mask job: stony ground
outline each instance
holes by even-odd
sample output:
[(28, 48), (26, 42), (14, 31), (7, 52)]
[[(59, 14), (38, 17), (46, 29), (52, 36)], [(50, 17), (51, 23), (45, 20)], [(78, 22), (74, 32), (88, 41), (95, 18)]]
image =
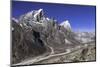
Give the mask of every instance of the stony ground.
[(96, 51), (95, 53), (96, 49), (95, 44), (94, 42), (90, 42), (92, 43), (85, 44), (82, 46), (78, 46), (74, 48), (71, 49), (71, 51), (67, 51), (63, 53), (57, 54), (53, 54), (45, 56), (45, 55), (34, 58), (27, 59), (25, 62), (25, 60), (22, 62), (14, 65), (14, 66), (21, 65), (32, 65), (36, 64), (34, 65), (39, 64), (45, 64), (60, 63), (65, 63), (74, 62), (72, 63), (77, 62), (81, 62), (92, 61), (96, 61)]
[[(49, 58), (38, 62), (36, 63), (35, 64), (47, 64), (47, 63), (63, 63), (63, 62), (83, 62), (83, 61), (95, 61), (97, 59), (95, 58), (96, 57), (96, 52), (95, 51), (96, 51), (96, 49), (94, 43), (91, 43), (90, 45), (78, 49), (75, 49), (72, 52), (69, 53), (63, 54), (62, 55), (54, 56)], [(34, 63), (33, 64), (34, 64)]]

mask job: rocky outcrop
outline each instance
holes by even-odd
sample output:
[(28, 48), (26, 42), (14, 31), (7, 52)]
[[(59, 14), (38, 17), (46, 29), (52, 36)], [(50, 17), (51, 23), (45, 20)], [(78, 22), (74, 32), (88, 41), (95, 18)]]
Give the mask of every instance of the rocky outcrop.
[(37, 56), (44, 53), (45, 51), (46, 53), (46, 45), (45, 47), (44, 43), (40, 38), (40, 33), (35, 31), (30, 28), (24, 29), (17, 23), (13, 20), (12, 21), (12, 29), (13, 27), (12, 34), (12, 63), (16, 63), (20, 62), (25, 59), (29, 57), (32, 57)]

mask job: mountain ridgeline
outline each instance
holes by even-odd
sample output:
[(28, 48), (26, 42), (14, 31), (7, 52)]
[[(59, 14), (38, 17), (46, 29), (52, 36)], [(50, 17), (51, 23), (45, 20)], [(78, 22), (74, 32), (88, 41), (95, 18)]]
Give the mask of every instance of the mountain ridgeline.
[(57, 54), (62, 53), (66, 51), (66, 49), (75, 48), (73, 47), (81, 46), (84, 41), (85, 40), (85, 43), (87, 40), (90, 40), (88, 41), (94, 41), (95, 39), (95, 34), (90, 34), (94, 36), (90, 37), (92, 36), (89, 36), (89, 39), (87, 35), (87, 39), (88, 38), (86, 41), (84, 36), (85, 36), (84, 34), (83, 37), (82, 37), (81, 33), (74, 33), (71, 28), (71, 26), (68, 20), (65, 21), (60, 24), (58, 24), (58, 21), (54, 19), (51, 19), (47, 17), (45, 17), (45, 15), (43, 11), (43, 9), (38, 9), (40, 10), (34, 10), (23, 15), (21, 15), (19, 19), (12, 18), (12, 47), (12, 64), (15, 64), (21, 62), (27, 58), (32, 57), (36, 57), (44, 54), (46, 55), (53, 54)]

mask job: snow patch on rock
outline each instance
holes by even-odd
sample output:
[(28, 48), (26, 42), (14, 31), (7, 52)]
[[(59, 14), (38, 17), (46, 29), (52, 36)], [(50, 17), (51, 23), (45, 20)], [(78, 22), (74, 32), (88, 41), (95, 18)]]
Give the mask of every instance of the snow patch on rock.
[(71, 44), (71, 42), (66, 39), (65, 40), (66, 45), (67, 44)]

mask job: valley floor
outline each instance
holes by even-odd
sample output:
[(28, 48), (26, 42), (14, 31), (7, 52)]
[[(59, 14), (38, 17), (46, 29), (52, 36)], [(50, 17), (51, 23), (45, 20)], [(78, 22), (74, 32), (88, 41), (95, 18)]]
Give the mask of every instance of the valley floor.
[(76, 62), (91, 61), (95, 61), (96, 59), (96, 51), (95, 53), (96, 49), (95, 42), (91, 42), (87, 43), (83, 44), (85, 45), (74, 47), (76, 48), (67, 49), (66, 52), (57, 54), (51, 54), (53, 53), (53, 49), (50, 54), (48, 54), (44, 53), (43, 55), (39, 56), (38, 56), (34, 58), (27, 59), (19, 63), (15, 64), (13, 64), (13, 66), (24, 65), (32, 65), (36, 64), (34, 65), (39, 64), (46, 64), (59, 63), (63, 63), (67, 62), (65, 63), (72, 62)]

